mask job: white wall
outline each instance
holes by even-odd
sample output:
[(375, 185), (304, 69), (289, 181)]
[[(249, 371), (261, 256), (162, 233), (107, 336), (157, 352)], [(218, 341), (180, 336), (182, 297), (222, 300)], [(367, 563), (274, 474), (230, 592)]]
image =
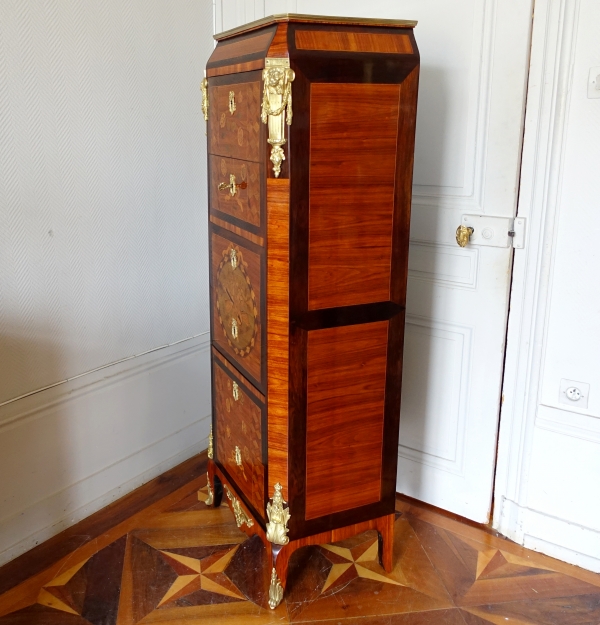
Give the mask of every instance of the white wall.
[[(505, 401), (502, 414), (494, 525), (502, 532), (527, 546), (600, 572), (600, 292), (597, 281), (600, 271), (600, 99), (587, 99), (588, 69), (600, 66), (598, 31), (600, 24), (600, 4), (595, 0), (537, 0), (536, 7), (519, 213), (530, 221), (527, 249), (515, 252), (514, 287), (509, 324)], [(588, 407), (561, 401), (560, 386), (563, 379), (590, 384)]]
[(0, 8), (0, 475), (0, 564), (205, 447), (210, 407), (208, 352), (209, 311), (208, 307), (205, 124), (200, 111), (200, 80), (212, 47), (213, 7), (210, 0), (2, 0)]

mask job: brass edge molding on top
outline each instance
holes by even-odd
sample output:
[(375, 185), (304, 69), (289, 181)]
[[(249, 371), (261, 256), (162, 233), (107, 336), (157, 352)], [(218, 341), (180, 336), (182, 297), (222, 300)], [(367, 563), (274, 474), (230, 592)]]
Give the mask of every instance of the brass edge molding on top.
[(281, 165), (285, 157), (282, 147), (286, 142), (285, 133), (285, 125), (292, 125), (292, 99), (291, 84), (295, 78), (295, 73), (290, 67), (289, 58), (266, 58), (263, 73), (263, 96), (261, 108), (261, 119), (264, 124), (268, 124), (268, 142), (272, 147), (270, 159), (273, 164), (274, 177), (278, 179), (281, 169)]
[(215, 40), (219, 41), (236, 35), (240, 33), (255, 30), (265, 25), (280, 22), (315, 23), (323, 23), (339, 25), (356, 25), (394, 27), (405, 28), (413, 28), (417, 26), (418, 22), (414, 20), (403, 20), (353, 17), (331, 16), (325, 16), (305, 14), (286, 13), (284, 14), (276, 14), (251, 22), (247, 24), (224, 31), (213, 36)]
[(266, 537), (268, 541), (275, 544), (284, 545), (289, 543), (288, 531), (287, 524), (291, 516), (288, 508), (283, 507), (286, 503), (281, 495), (282, 487), (280, 483), (276, 483), (274, 487), (274, 494), (271, 502), (267, 502), (266, 510), (269, 521), (266, 525)]

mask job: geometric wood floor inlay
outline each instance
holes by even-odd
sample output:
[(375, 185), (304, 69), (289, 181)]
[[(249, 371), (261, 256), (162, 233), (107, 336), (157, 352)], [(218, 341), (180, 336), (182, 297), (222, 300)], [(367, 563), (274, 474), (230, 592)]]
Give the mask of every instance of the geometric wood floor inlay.
[(268, 576), (264, 549), (258, 537), (248, 538), (238, 530), (233, 516), (226, 505), (216, 510), (205, 507), (206, 480), (203, 475), (81, 545), (58, 561), (0, 595), (0, 625), (51, 625), (226, 624), (309, 623), (317, 625), (600, 625), (600, 576), (527, 550), (481, 529), (436, 513), (429, 508), (398, 498), (394, 535), (393, 571), (387, 575), (377, 561), (378, 538), (373, 530), (338, 543), (300, 549), (291, 559), (285, 598), (275, 611), (268, 609)]

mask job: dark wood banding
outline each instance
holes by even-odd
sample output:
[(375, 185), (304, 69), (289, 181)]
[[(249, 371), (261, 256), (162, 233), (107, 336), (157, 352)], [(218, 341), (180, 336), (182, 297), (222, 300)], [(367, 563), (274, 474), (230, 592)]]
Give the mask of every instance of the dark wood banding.
[(298, 49), (311, 50), (357, 52), (405, 54), (412, 54), (413, 50), (409, 35), (402, 34), (328, 31), (324, 30), (297, 30), (295, 36), (295, 44)]
[(264, 238), (247, 231), (238, 226), (236, 226), (229, 222), (223, 220), (217, 217), (214, 214), (210, 216), (210, 222), (241, 237), (245, 238), (255, 244), (260, 246), (264, 246)]
[(376, 303), (308, 311), (292, 319), (292, 323), (296, 326), (305, 330), (312, 330), (361, 324), (371, 322), (388, 320), (403, 310), (400, 306), (390, 301)]
[(223, 76), (256, 70), (260, 70), (264, 68), (264, 59), (258, 59), (258, 60), (222, 66), (215, 68), (206, 70), (206, 76), (209, 78)]

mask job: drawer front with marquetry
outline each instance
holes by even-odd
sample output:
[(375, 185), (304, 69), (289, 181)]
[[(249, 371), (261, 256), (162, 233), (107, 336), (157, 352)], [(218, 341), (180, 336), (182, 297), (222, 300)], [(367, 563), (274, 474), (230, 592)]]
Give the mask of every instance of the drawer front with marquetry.
[(260, 164), (255, 162), (229, 158), (212, 155), (209, 159), (210, 197), (210, 212), (242, 228), (250, 230), (258, 234), (263, 226), (261, 213), (263, 194), (260, 172), (261, 168)]
[(265, 306), (264, 277), (264, 249), (232, 233), (213, 225), (211, 229), (211, 293), (212, 303), (213, 343), (261, 392), (265, 392), (266, 376), (264, 356), (265, 348), (264, 323)]
[(235, 482), (237, 487), (260, 515), (264, 516), (265, 502), (265, 467), (263, 462), (262, 439), (262, 427), (264, 403), (259, 400), (258, 395), (243, 377), (233, 373), (218, 355), (213, 354), (213, 376), (214, 392), (216, 459)]
[(261, 96), (261, 86), (260, 73), (252, 72), (247, 77), (255, 79), (245, 82), (238, 82), (230, 84), (223, 84), (209, 85), (209, 100), (210, 104), (209, 121), (209, 153), (226, 157), (232, 157), (256, 162), (260, 162)]

